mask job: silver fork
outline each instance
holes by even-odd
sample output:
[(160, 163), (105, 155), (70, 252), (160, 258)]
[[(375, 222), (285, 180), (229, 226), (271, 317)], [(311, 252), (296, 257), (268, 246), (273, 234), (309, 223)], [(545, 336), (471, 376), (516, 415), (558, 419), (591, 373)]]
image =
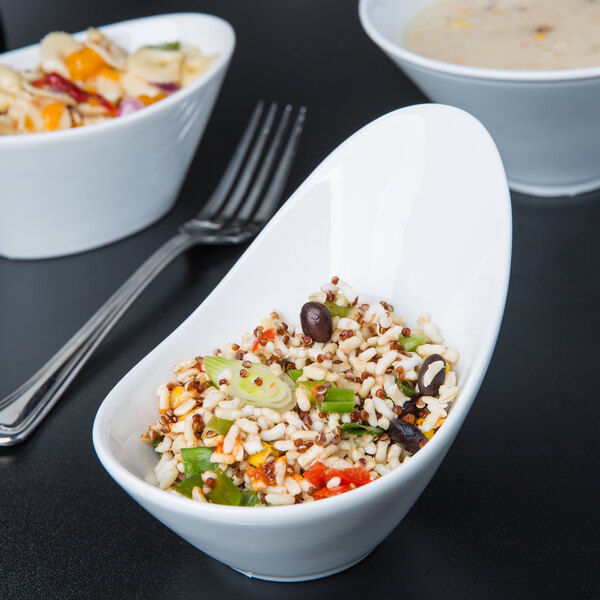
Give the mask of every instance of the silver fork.
[(209, 200), (198, 214), (180, 227), (178, 232), (145, 261), (66, 344), (34, 375), (11, 394), (0, 400), (0, 446), (14, 445), (24, 441), (40, 423), (62, 395), (97, 347), (129, 307), (154, 278), (178, 256), (196, 244), (236, 244), (246, 241), (258, 233), (276, 210), (293, 161), (305, 119), (306, 109), (302, 106), (285, 138), (293, 110), (290, 105), (285, 106), (268, 148), (266, 146), (275, 123), (277, 105), (272, 103), (263, 118), (265, 108), (262, 100), (256, 107), (225, 172)]

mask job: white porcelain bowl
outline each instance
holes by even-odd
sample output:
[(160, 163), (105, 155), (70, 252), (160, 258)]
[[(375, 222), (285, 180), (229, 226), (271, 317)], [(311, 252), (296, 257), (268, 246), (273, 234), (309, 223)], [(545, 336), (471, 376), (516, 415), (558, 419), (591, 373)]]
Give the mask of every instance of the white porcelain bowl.
[[(163, 100), (130, 115), (98, 124), (62, 131), (24, 135), (0, 136), (0, 256), (23, 259), (46, 258), (84, 251), (118, 240), (144, 228), (160, 218), (173, 206), (196, 148), (207, 123), (234, 49), (235, 37), (232, 27), (220, 18), (197, 13), (183, 13), (137, 19), (100, 28), (130, 52), (144, 45), (176, 40), (196, 45), (207, 55), (218, 54), (218, 58), (196, 81)], [(32, 68), (39, 60), (38, 45), (0, 54), (0, 63), (19, 69)]]
[[(211, 556), (253, 577), (285, 581), (313, 579), (344, 570), (371, 552), (404, 517), (432, 477), (459, 430), (481, 384), (495, 344), (505, 304), (511, 255), (511, 214), (509, 194), (501, 161), (492, 139), (479, 122), (459, 109), (438, 105), (422, 105), (394, 111), (360, 130), (330, 155), (298, 189), (212, 293), (188, 319), (122, 379), (100, 406), (93, 428), (93, 443), (101, 462), (119, 485), (162, 523)], [(274, 307), (289, 323), (299, 323), (299, 310), (306, 297), (335, 274), (344, 278), (362, 294), (389, 300), (409, 324), (426, 311), (461, 357), (457, 370), (462, 391), (445, 424), (419, 453), (388, 475), (346, 494), (308, 504), (265, 508), (232, 507), (200, 503), (165, 492), (143, 481), (157, 461), (156, 453), (139, 438), (157, 416), (156, 387), (170, 375), (172, 366), (182, 358), (206, 353), (228, 341), (236, 341)]]
[(431, 99), (463, 108), (481, 120), (493, 136), (503, 160), (510, 187), (516, 191), (543, 196), (574, 195), (600, 187), (600, 121), (597, 116), (600, 93), (600, 67), (573, 70), (535, 71), (502, 70), (464, 66), (435, 60), (413, 53), (402, 46), (403, 31), (414, 15), (434, 0), (360, 0), (359, 13), (362, 26), (370, 37)]

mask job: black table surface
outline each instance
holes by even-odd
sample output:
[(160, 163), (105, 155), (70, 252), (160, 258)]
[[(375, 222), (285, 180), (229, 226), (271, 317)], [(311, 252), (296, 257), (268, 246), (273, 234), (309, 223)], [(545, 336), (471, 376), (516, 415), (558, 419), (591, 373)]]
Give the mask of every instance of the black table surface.
[[(406, 518), (368, 558), (348, 571), (312, 583), (282, 584), (251, 580), (204, 555), (163, 526), (127, 496), (102, 468), (91, 445), (91, 426), (99, 404), (118, 380), (193, 311), (233, 265), (246, 247), (207, 247), (190, 250), (153, 283), (109, 336), (34, 436), (19, 447), (0, 449), (0, 599), (31, 598), (335, 598), (360, 593), (361, 597), (449, 598), (599, 598), (597, 427), (600, 423), (600, 399), (594, 377), (598, 374), (598, 330), (600, 192), (575, 198), (543, 199), (513, 194), (514, 245), (510, 288), (502, 329), (486, 378), (465, 424), (437, 474)], [(216, 14), (228, 20), (237, 32), (237, 48), (219, 99), (175, 208), (157, 224), (121, 242), (79, 255), (43, 261), (11, 261), (0, 258), (0, 397), (11, 391), (40, 367), (153, 250), (207, 199), (255, 102), (262, 97), (309, 107), (307, 126), (287, 188), (288, 196), (337, 144), (369, 121), (396, 108), (427, 100), (363, 34), (354, 1), (207, 0), (102, 2), (6, 0), (1, 5), (9, 48), (31, 44), (53, 29), (71, 30), (152, 14), (191, 10)]]

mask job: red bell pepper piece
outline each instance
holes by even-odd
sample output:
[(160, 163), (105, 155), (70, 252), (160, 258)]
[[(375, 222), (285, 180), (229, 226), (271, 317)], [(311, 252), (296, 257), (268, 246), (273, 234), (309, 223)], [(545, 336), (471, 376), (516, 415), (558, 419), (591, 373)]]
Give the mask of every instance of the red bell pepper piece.
[(346, 492), (352, 489), (349, 484), (343, 484), (329, 488), (325, 487), (315, 492), (312, 497), (317, 500), (341, 494)]
[(360, 486), (367, 484), (371, 481), (371, 476), (364, 468), (360, 467), (353, 467), (355, 468), (339, 469), (328, 468), (325, 472), (325, 477), (328, 481), (334, 477), (338, 476), (343, 484), (353, 484)]
[(326, 484), (325, 473), (326, 469), (325, 465), (321, 461), (317, 461), (308, 469), (303, 473), (303, 477), (311, 483), (311, 484), (318, 489), (322, 488)]
[(96, 93), (86, 92), (73, 83), (56, 72), (45, 74), (44, 77), (33, 82), (36, 87), (43, 87), (44, 85), (67, 94), (78, 103), (87, 102), (95, 98), (97, 102), (113, 114), (117, 114), (118, 110), (116, 106), (108, 101), (101, 95)]

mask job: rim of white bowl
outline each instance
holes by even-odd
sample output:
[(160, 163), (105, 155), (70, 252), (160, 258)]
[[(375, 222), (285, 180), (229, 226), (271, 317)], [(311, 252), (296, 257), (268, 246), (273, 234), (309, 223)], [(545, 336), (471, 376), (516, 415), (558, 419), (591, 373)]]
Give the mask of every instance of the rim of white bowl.
[(395, 56), (400, 59), (426, 69), (469, 78), (536, 83), (545, 83), (600, 78), (600, 66), (573, 69), (551, 70), (520, 70), (498, 69), (455, 64), (419, 55), (392, 41), (377, 29), (370, 17), (369, 12), (371, 5), (378, 0), (359, 0), (359, 18), (364, 29), (373, 42), (386, 52)]
[[(116, 25), (134, 25), (140, 22), (173, 18), (190, 17), (195, 18), (199, 17), (207, 21), (213, 21), (224, 27), (225, 36), (224, 41), (226, 42), (224, 50), (203, 74), (188, 85), (176, 91), (157, 102), (122, 117), (117, 117), (98, 123), (62, 130), (47, 132), (38, 132), (27, 134), (16, 134), (4, 136), (0, 136), (0, 147), (14, 145), (44, 144), (63, 141), (82, 136), (109, 131), (113, 128), (123, 126), (123, 123), (133, 123), (135, 119), (140, 120), (149, 118), (161, 111), (168, 110), (173, 104), (183, 100), (193, 94), (211, 80), (227, 66), (232, 56), (236, 42), (235, 31), (229, 22), (218, 16), (197, 12), (182, 12), (180, 13), (168, 13), (116, 22), (98, 27), (100, 31)], [(34, 46), (39, 46), (39, 43), (28, 46), (14, 49), (4, 53), (0, 53), (0, 63), (3, 56)]]
[[(461, 390), (457, 404), (451, 410), (445, 423), (427, 445), (397, 469), (365, 485), (346, 493), (310, 503), (273, 507), (265, 509), (204, 503), (166, 492), (133, 474), (118, 461), (108, 449), (105, 440), (107, 434), (106, 421), (109, 408), (106, 398), (101, 405), (94, 420), (92, 435), (94, 448), (101, 462), (111, 477), (130, 494), (132, 489), (138, 495), (183, 514), (194, 516), (202, 514), (216, 518), (224, 518), (231, 522), (241, 522), (252, 524), (287, 522), (306, 519), (312, 513), (318, 512), (321, 516), (334, 515), (352, 504), (366, 502), (383, 490), (394, 486), (399, 478), (407, 479), (421, 468), (421, 463), (435, 459), (439, 445), (442, 453), (445, 438), (457, 435), (460, 428), (458, 422), (466, 416), (475, 398), (486, 372), (494, 350), (504, 313), (509, 284), (512, 250), (512, 213), (509, 188), (504, 179), (504, 227), (506, 232), (505, 251), (503, 258), (503, 271), (499, 276), (504, 291), (496, 298), (494, 321), (481, 345), (481, 351), (473, 362), (469, 376)], [(502, 163), (496, 147), (490, 135), (480, 122), (464, 110), (450, 106), (432, 103), (410, 106), (387, 113), (358, 130), (338, 146), (336, 151), (349, 143), (356, 136), (380, 123), (393, 118), (400, 112), (416, 111), (420, 112), (437, 111), (460, 112), (477, 123), (492, 144), (498, 163), (502, 168)], [(292, 207), (294, 203), (287, 201), (279, 211), (283, 214)], [(303, 187), (303, 183), (292, 197)], [(265, 229), (271, 227), (272, 221)]]

